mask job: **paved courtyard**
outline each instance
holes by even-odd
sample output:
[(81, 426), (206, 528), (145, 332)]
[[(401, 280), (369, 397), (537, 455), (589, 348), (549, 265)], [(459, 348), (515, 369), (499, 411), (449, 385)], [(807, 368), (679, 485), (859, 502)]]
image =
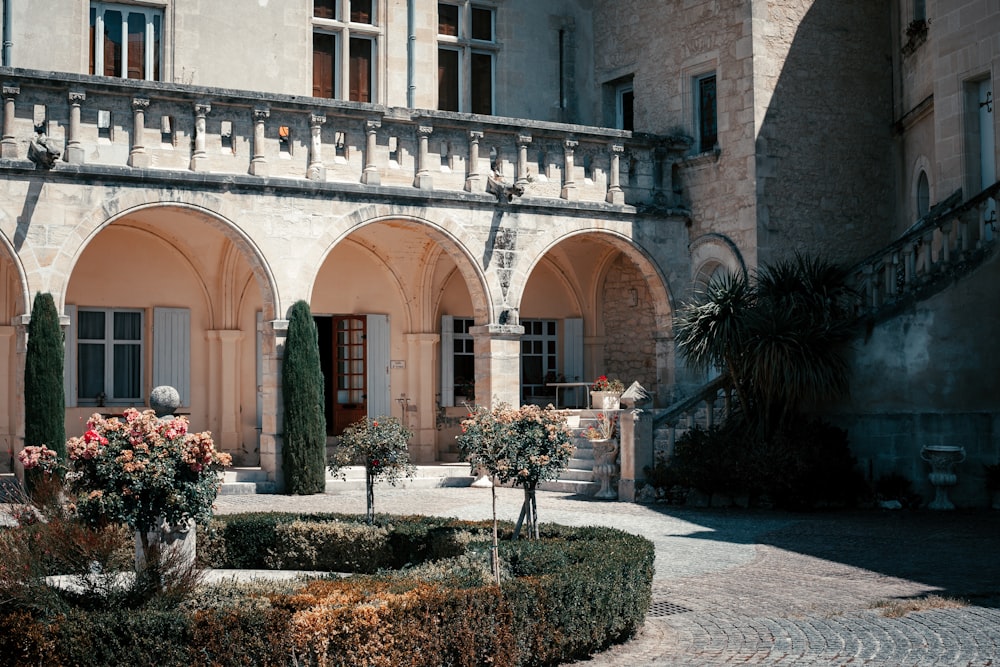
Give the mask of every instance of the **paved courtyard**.
[[(539, 520), (574, 525), (608, 525), (646, 536), (655, 544), (657, 553), (652, 608), (642, 629), (633, 640), (576, 665), (589, 667), (667, 665), (1000, 665), (1000, 512), (951, 513), (870, 511), (845, 513), (790, 514), (777, 512), (698, 510), (596, 501), (562, 493), (539, 492)], [(490, 518), (490, 491), (472, 488), (406, 489), (376, 488), (376, 512), (452, 516), (467, 519)], [(220, 496), (215, 505), (218, 513), (267, 510), (365, 512), (364, 491), (349, 490), (338, 494), (293, 497), (260, 495)], [(522, 492), (498, 488), (500, 518), (516, 520)], [(895, 616), (882, 604), (887, 601), (919, 602), (918, 610)], [(951, 597), (965, 600), (959, 604), (946, 604)]]

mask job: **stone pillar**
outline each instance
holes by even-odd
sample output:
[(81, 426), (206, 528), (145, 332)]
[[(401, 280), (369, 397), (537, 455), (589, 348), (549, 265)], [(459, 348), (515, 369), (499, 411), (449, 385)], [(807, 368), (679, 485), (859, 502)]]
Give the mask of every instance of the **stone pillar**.
[(476, 191), (480, 189), (478, 183), (480, 179), (479, 168), (479, 142), (483, 137), (483, 132), (479, 131), (470, 131), (468, 135), (469, 137), (469, 154), (466, 180), (464, 190), (471, 192)]
[(515, 185), (524, 188), (528, 183), (527, 149), (532, 140), (532, 136), (528, 134), (519, 134), (517, 137), (518, 153), (517, 160), (517, 168)]
[(209, 103), (196, 103), (194, 106), (195, 117), (194, 134), (194, 148), (190, 163), (190, 169), (193, 171), (203, 171), (207, 169), (205, 163), (207, 158), (206, 145), (206, 115), (211, 112), (211, 107)]
[(266, 177), (268, 174), (268, 162), (264, 152), (265, 130), (265, 122), (269, 117), (269, 108), (254, 108), (253, 113), (254, 128), (253, 135), (253, 153), (250, 165), (249, 172), (252, 175)]
[(132, 98), (133, 122), (133, 129), (132, 146), (130, 152), (128, 164), (132, 167), (139, 168), (148, 168), (151, 164), (151, 156), (146, 150), (144, 143), (145, 124), (144, 121), (145, 112), (150, 103), (150, 99), (138, 98)]
[(564, 157), (563, 182), (560, 197), (569, 201), (577, 200), (578, 194), (573, 173), (575, 169), (574, 162), (574, 150), (578, 143), (576, 140), (564, 140)]
[(310, 114), (310, 128), (311, 136), (310, 145), (309, 164), (307, 170), (307, 179), (311, 180), (326, 181), (326, 173), (322, 158), (322, 144), (321, 129), (326, 120), (326, 115)]
[(624, 150), (623, 144), (610, 144), (610, 158), (609, 185), (606, 197), (606, 202), (618, 205), (625, 204), (624, 193), (620, 185), (620, 158)]
[(280, 417), (283, 412), (281, 388), (281, 368), (283, 363), (284, 347), (287, 336), (288, 320), (274, 320), (264, 324), (262, 335), (263, 391), (262, 421), (260, 439), (260, 466), (268, 475), (269, 480), (275, 482), (279, 492), (284, 489), (284, 479), (282, 469), (282, 444), (283, 424)]
[(682, 381), (690, 382), (692, 386), (697, 383), (693, 377), (679, 378), (678, 375), (683, 371), (687, 376), (686, 368), (678, 369), (676, 365), (677, 361), (675, 337), (672, 330), (658, 332), (654, 334), (656, 373), (656, 384), (654, 396), (654, 406), (660, 407), (669, 405), (675, 399), (675, 387)]
[(433, 128), (429, 126), (419, 126), (417, 130), (419, 146), (418, 153), (417, 171), (413, 183), (414, 187), (421, 189), (433, 189), (433, 180), (428, 168), (428, 150), (429, 136), (433, 132)]
[(81, 108), (81, 103), (87, 98), (84, 91), (70, 91), (68, 95), (69, 107), (69, 122), (66, 140), (66, 146), (63, 158), (68, 164), (83, 164), (85, 155), (80, 140)]
[(654, 466), (654, 443), (653, 422), (651, 414), (640, 409), (622, 411), (619, 424), (620, 434), (620, 475), (618, 487), (618, 500), (633, 502), (637, 499), (636, 486), (645, 479), (644, 468)]
[(478, 405), (491, 406), (498, 402), (504, 402), (517, 407), (520, 403), (520, 341), (525, 329), (520, 325), (510, 325), (490, 324), (488, 325), (471, 327), (470, 332), (475, 342), (475, 391)]
[[(414, 333), (404, 335), (407, 344), (408, 364), (406, 371), (405, 394), (409, 401), (401, 401), (403, 410), (410, 410), (402, 413), (403, 423), (415, 434), (409, 445), (411, 460), (415, 463), (431, 463), (438, 459), (437, 445), (438, 433), (436, 426), (436, 406), (434, 401), (430, 400), (438, 391), (434, 381), (437, 374), (437, 363), (440, 340), (440, 335), (436, 333)], [(402, 392), (392, 397), (395, 406)], [(413, 399), (421, 399), (416, 404)]]
[(377, 119), (371, 119), (366, 121), (366, 142), (365, 167), (362, 176), (361, 182), (368, 185), (380, 185), (380, 174), (376, 162), (377, 140), (377, 134), (378, 130), (381, 126), (381, 121)]
[(208, 330), (207, 335), (209, 341), (213, 342), (217, 352), (217, 361), (213, 365), (219, 370), (216, 403), (221, 431), (215, 435), (221, 451), (234, 451), (241, 441), (239, 418), (240, 410), (240, 343), (243, 338), (243, 332), (239, 330)]
[(3, 121), (2, 140), (0, 140), (0, 158), (18, 158), (16, 139), (14, 134), (15, 114), (15, 97), (20, 94), (20, 89), (18, 85), (7, 83), (2, 84), (2, 94), (4, 101), (4, 112)]

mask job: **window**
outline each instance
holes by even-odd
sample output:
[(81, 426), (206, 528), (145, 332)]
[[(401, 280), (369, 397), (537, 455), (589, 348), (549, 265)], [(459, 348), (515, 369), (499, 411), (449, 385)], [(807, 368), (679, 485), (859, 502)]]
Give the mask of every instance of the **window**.
[(495, 63), (497, 52), (495, 29), (495, 9), (465, 2), (455, 3), (440, 2), (438, 6), (438, 109), (449, 111), (465, 111), (488, 115), (494, 113)]
[(371, 103), (375, 102), (376, 58), (378, 39), (381, 35), (375, 12), (375, 3), (370, 0), (314, 0), (313, 27), (313, 96)]
[(474, 326), (474, 319), (444, 315), (441, 321), (441, 355), (440, 360), (441, 406), (460, 406), (465, 401), (471, 402), (475, 399), (474, 388), (475, 367), (474, 340), (469, 330)]
[(929, 212), (930, 204), (930, 194), (929, 181), (926, 172), (921, 170), (918, 178), (916, 192), (916, 201), (917, 217), (922, 218)]
[(161, 80), (162, 38), (162, 10), (130, 5), (121, 5), (92, 1), (90, 9), (90, 73), (105, 76), (136, 79)]
[(558, 376), (558, 346), (556, 320), (522, 320), (525, 331), (521, 339), (521, 362), (522, 400), (527, 403), (533, 397), (539, 396), (550, 397), (554, 395), (554, 388), (545, 386), (547, 382), (554, 382)]
[(913, 0), (913, 21), (926, 21), (926, 0)]
[(634, 97), (634, 91), (632, 81), (618, 85), (615, 90), (616, 118), (616, 122), (615, 126), (619, 129), (631, 131), (634, 129), (633, 115)]
[(77, 329), (77, 398), (80, 405), (98, 405), (142, 402), (142, 335), (143, 329), (142, 312), (137, 310), (87, 309), (78, 310)]
[(717, 131), (717, 111), (716, 76), (714, 72), (695, 78), (694, 84), (696, 136), (698, 142), (697, 151), (702, 152), (712, 151), (718, 142)]

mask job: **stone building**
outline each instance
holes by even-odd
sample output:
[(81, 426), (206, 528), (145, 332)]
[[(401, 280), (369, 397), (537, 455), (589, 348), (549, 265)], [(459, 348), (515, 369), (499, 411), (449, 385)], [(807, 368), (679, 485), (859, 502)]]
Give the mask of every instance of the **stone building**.
[[(962, 3), (854, 0), (546, 0), (154, 0), (146, 1), (47, 0), (43, 21), (36, 0), (3, 0), (3, 133), (0, 157), (0, 365), (0, 437), (11, 452), (22, 446), (24, 334), (34, 292), (53, 293), (67, 334), (66, 429), (74, 433), (88, 414), (144, 404), (156, 384), (176, 385), (194, 426), (208, 429), (241, 466), (260, 467), (280, 485), (280, 370), (287, 309), (304, 298), (316, 317), (324, 366), (330, 435), (364, 414), (398, 415), (414, 430), (413, 455), (418, 462), (454, 460), (453, 436), (463, 400), (554, 401), (553, 381), (585, 382), (602, 373), (643, 383), (655, 396), (652, 414), (697, 391), (703, 380), (679, 365), (672, 338), (672, 310), (720, 267), (738, 270), (803, 249), (853, 264), (881, 252), (958, 187), (964, 203), (992, 184), (996, 175), (973, 171), (966, 111), (981, 87), (990, 92), (1000, 16), (983, 0)], [(835, 407), (858, 425), (885, 412), (875, 403)], [(995, 156), (991, 115), (986, 115), (974, 155)], [(891, 470), (911, 452), (883, 460), (860, 444), (864, 459)], [(876, 327), (891, 350), (897, 314)], [(976, 413), (996, 414), (996, 399), (981, 393)], [(562, 404), (579, 404), (584, 396), (569, 386), (558, 395)], [(992, 434), (983, 443), (982, 458), (998, 451)], [(891, 270), (868, 262), (869, 279)]]

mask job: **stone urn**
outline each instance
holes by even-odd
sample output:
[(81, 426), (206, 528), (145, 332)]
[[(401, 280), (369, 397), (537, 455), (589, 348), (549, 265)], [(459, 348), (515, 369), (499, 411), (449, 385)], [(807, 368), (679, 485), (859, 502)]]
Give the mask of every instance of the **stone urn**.
[(928, 475), (929, 482), (935, 487), (935, 498), (929, 503), (928, 508), (936, 510), (951, 510), (955, 507), (948, 497), (948, 488), (954, 486), (957, 482), (957, 476), (954, 471), (954, 466), (965, 460), (966, 455), (963, 447), (946, 445), (925, 445), (921, 452), (921, 458), (930, 464), (931, 471)]
[[(196, 556), (196, 523), (192, 518), (177, 526), (171, 525), (161, 518), (153, 528), (147, 534), (147, 540), (152, 550), (154, 546), (160, 550), (160, 563), (172, 570), (183, 570), (194, 567)], [(137, 571), (145, 566), (147, 555), (143, 546), (140, 531), (135, 531), (135, 564)]]
[(594, 410), (616, 410), (620, 408), (620, 402), (621, 394), (617, 392), (597, 391), (591, 391), (591, 405)]
[(601, 486), (594, 498), (616, 500), (618, 495), (611, 482), (619, 476), (619, 467), (617, 461), (619, 446), (616, 439), (595, 439), (591, 441), (594, 456), (593, 473), (595, 478), (600, 482)]

